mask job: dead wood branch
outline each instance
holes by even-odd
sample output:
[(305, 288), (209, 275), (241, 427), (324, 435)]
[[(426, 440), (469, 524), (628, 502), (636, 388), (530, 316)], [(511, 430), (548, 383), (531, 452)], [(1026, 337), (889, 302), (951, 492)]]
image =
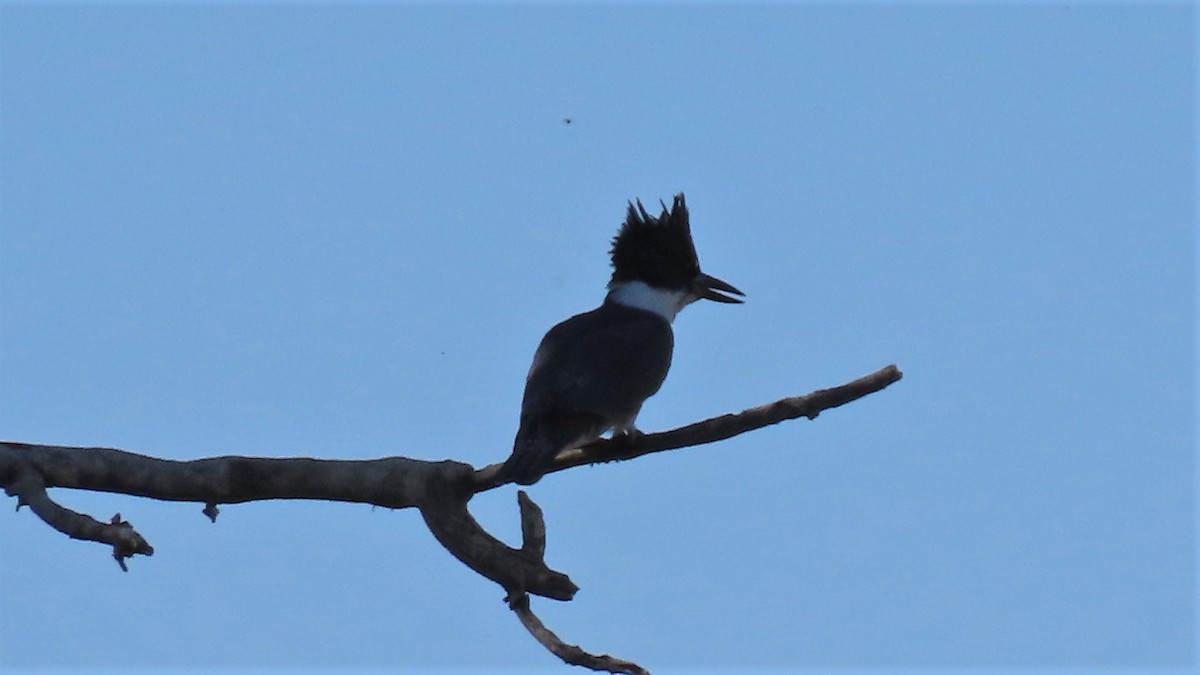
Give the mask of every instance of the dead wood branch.
[[(569, 600), (578, 588), (563, 574), (547, 568), (544, 563), (507, 546), (485, 531), (468, 512), (474, 469), (469, 465), (452, 461), (429, 461), (398, 457), (369, 460), (326, 460), (307, 458), (264, 458), (228, 456), (182, 461), (161, 459), (115, 449), (55, 446), (0, 442), (0, 485), (9, 489), (21, 475), (24, 481), (40, 480), (42, 487), (64, 487), (127, 494), (169, 501), (192, 501), (205, 504), (203, 514), (215, 521), (218, 505), (269, 499), (308, 499), (366, 503), (392, 508), (418, 507), (436, 539), (468, 567), (508, 589), (519, 589), (554, 599)], [(68, 535), (114, 544), (118, 525), (105, 526), (103, 531), (75, 525)], [(137, 537), (145, 546), (120, 549), (144, 554), (153, 549), (126, 523), (119, 527), (125, 538)], [(54, 505), (58, 509), (96, 524), (92, 519)]]
[(546, 627), (531, 610), (529, 594), (521, 594), (509, 601), (510, 607), (533, 637), (549, 651), (568, 664), (580, 666), (596, 671), (602, 671), (632, 675), (649, 675), (649, 671), (635, 663), (604, 654), (597, 655), (587, 652), (577, 645), (567, 644), (552, 631)]
[[(189, 501), (204, 504), (203, 513), (215, 522), (219, 505), (271, 499), (306, 499), (366, 503), (389, 508), (418, 508), (435, 538), (465, 565), (504, 587), (511, 608), (539, 642), (567, 663), (617, 673), (646, 673), (639, 665), (604, 655), (591, 655), (575, 645), (565, 644), (536, 617), (529, 608), (529, 593), (569, 601), (578, 589), (565, 574), (549, 569), (543, 560), (546, 540), (542, 510), (523, 492), (519, 492), (523, 540), (521, 549), (511, 548), (482, 529), (466, 506), (475, 493), (500, 486), (495, 479), (500, 463), (477, 469), (460, 462), (391, 457), (369, 460), (340, 460), (223, 456), (187, 461), (167, 460), (110, 448), (71, 447), (0, 441), (0, 487), (55, 529), (71, 537), (109, 544), (124, 570), (124, 559), (136, 554), (152, 555), (153, 547), (118, 514), (108, 524), (66, 508), (50, 499), (46, 488), (59, 487), (126, 494), (167, 501)], [(631, 459), (652, 453), (710, 443), (801, 416), (813, 419), (822, 412), (881, 390), (903, 377), (894, 365), (843, 385), (720, 416), (664, 432), (605, 440), (558, 454), (552, 472), (592, 463)]]
[[(648, 671), (636, 664), (607, 655), (594, 655), (585, 651), (577, 645), (566, 644), (554, 632), (547, 628), (531, 610), (529, 594), (514, 589), (508, 593), (505, 600), (531, 635), (549, 651), (568, 664), (582, 666), (593, 670), (634, 675), (648, 675)], [(518, 495), (521, 517), (522, 541), (522, 552), (540, 559), (544, 554), (546, 535), (543, 513), (540, 507), (529, 498), (525, 491), (521, 490)]]
[(43, 521), (56, 530), (74, 539), (99, 542), (112, 545), (113, 557), (123, 571), (128, 571), (125, 559), (137, 554), (149, 556), (153, 554), (153, 549), (145, 539), (117, 512), (108, 523), (101, 522), (89, 516), (66, 508), (53, 501), (46, 490), (46, 485), (41, 475), (30, 466), (18, 463), (13, 470), (13, 478), (5, 484), (6, 495), (17, 497), (17, 511), (25, 505)]
[[(667, 431), (601, 440), (580, 448), (560, 452), (548, 474), (582, 465), (630, 459), (653, 453), (711, 443), (799, 417), (814, 419), (823, 411), (840, 406), (881, 390), (901, 379), (902, 372), (893, 364), (843, 385), (814, 391), (806, 395), (790, 397), (735, 413), (718, 416)], [(474, 479), (477, 492), (499, 486), (494, 479), (501, 464), (494, 464), (476, 471)]]
[[(467, 503), (474, 493), (471, 489), (472, 469), (462, 464), (455, 481), (445, 481), (429, 492), (420, 509), (425, 522), (438, 541), (458, 559), (473, 570), (501, 585), (509, 594), (529, 592), (554, 599), (566, 601), (572, 599), (578, 588), (566, 575), (550, 569), (545, 565), (542, 554), (544, 550), (544, 530), (540, 546), (530, 548), (529, 539), (521, 549), (513, 549), (486, 532), (469, 513)], [(527, 520), (526, 511), (530, 508), (540, 510), (526, 497), (521, 501), (522, 521)]]

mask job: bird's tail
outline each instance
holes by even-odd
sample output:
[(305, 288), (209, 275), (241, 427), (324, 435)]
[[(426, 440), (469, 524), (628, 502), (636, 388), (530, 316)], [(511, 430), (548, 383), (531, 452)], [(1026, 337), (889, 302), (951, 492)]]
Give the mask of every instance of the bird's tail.
[(527, 486), (536, 483), (549, 469), (560, 451), (577, 447), (599, 438), (608, 426), (601, 416), (589, 413), (563, 411), (523, 418), (515, 440), (513, 452), (502, 466), (497, 476), (501, 484), (512, 482)]

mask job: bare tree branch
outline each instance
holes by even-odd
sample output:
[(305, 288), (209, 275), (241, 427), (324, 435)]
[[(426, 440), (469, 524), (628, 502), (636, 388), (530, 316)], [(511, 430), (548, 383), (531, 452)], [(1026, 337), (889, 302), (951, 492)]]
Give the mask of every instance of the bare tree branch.
[[(553, 632), (547, 628), (531, 610), (529, 594), (519, 591), (510, 591), (505, 599), (524, 626), (537, 641), (567, 664), (586, 667), (593, 670), (634, 675), (648, 675), (648, 671), (636, 664), (607, 655), (592, 655), (576, 645), (566, 644)], [(541, 508), (529, 498), (524, 490), (517, 492), (521, 515), (522, 541), (522, 552), (540, 559), (544, 553), (546, 537), (545, 524)]]
[[(549, 598), (566, 601), (572, 599), (578, 588), (566, 575), (548, 568), (543, 561), (544, 537), (540, 549), (530, 549), (528, 544), (521, 549), (513, 549), (486, 532), (469, 513), (467, 503), (473, 494), (471, 482), (473, 471), (468, 465), (459, 465), (461, 468), (451, 480), (442, 481), (428, 491), (427, 496), (420, 509), (427, 525), (438, 541), (459, 560), (476, 572), (500, 584), (509, 594), (529, 592)], [(523, 517), (528, 507), (523, 501), (521, 506)], [(539, 508), (526, 498), (533, 509)]]
[(546, 541), (546, 536), (543, 513), (540, 507), (530, 499), (524, 490), (518, 490), (518, 501), (520, 510), (522, 531), (522, 552), (540, 558), (544, 556)]
[[(118, 493), (169, 501), (189, 501), (204, 504), (202, 512), (215, 523), (219, 505), (270, 499), (309, 499), (365, 503), (391, 508), (418, 508), (433, 535), (449, 552), (473, 570), (503, 586), (511, 608), (534, 637), (567, 663), (617, 673), (646, 673), (639, 665), (604, 655), (596, 656), (563, 642), (530, 611), (528, 593), (569, 601), (578, 589), (565, 574), (549, 569), (543, 561), (546, 541), (542, 510), (522, 491), (518, 493), (524, 542), (520, 549), (511, 548), (482, 529), (466, 507), (474, 494), (500, 486), (496, 479), (500, 463), (477, 469), (461, 462), (392, 457), (369, 460), (340, 460), (223, 456), (187, 461), (167, 460), (110, 448), (71, 447), (0, 441), (0, 486), (53, 528), (71, 537), (109, 544), (123, 570), (126, 558), (136, 554), (151, 555), (154, 548), (118, 514), (108, 524), (58, 505), (49, 496), (46, 488), (59, 487)], [(815, 418), (822, 412), (881, 390), (903, 377), (899, 369), (892, 365), (846, 384), (713, 418), (668, 431), (603, 440), (558, 454), (552, 472), (586, 464), (631, 459), (647, 454), (710, 443), (797, 417)]]
[(119, 513), (115, 514), (109, 523), (103, 523), (89, 516), (66, 508), (53, 501), (49, 496), (42, 476), (27, 464), (18, 462), (13, 471), (14, 477), (5, 483), (5, 494), (17, 497), (17, 511), (23, 506), (28, 506), (32, 512), (53, 528), (72, 538), (109, 544), (113, 549), (113, 556), (123, 571), (128, 571), (125, 559), (137, 554), (151, 556), (154, 550), (141, 535), (135, 531), (130, 523), (122, 519)]
[(530, 599), (528, 594), (521, 594), (509, 602), (510, 607), (533, 637), (548, 650), (568, 664), (580, 666), (596, 671), (602, 671), (632, 675), (649, 675), (649, 671), (635, 663), (607, 655), (595, 655), (587, 652), (577, 645), (567, 644), (552, 631), (545, 626), (530, 608)]
[[(806, 395), (790, 397), (735, 413), (726, 414), (662, 432), (603, 439), (579, 448), (560, 452), (548, 474), (582, 465), (630, 459), (653, 453), (712, 443), (784, 421), (804, 417), (813, 420), (823, 411), (840, 406), (881, 390), (901, 379), (902, 372), (893, 364), (843, 385), (814, 391)], [(501, 464), (493, 464), (476, 471), (474, 479), (477, 492), (498, 487), (495, 478)]]
[(218, 503), (237, 503), (267, 499), (312, 499), (367, 503), (390, 508), (418, 507), (435, 537), (462, 563), (508, 590), (519, 589), (554, 599), (569, 600), (578, 589), (566, 575), (549, 569), (540, 561), (509, 547), (487, 533), (470, 514), (466, 505), (472, 494), (473, 467), (454, 461), (428, 461), (399, 457), (370, 460), (321, 460), (309, 458), (261, 458), (228, 456), (186, 461), (166, 460), (109, 448), (81, 448), (4, 442), (0, 444), (0, 485), (10, 486), (9, 474), (19, 470), (41, 478), (44, 486), (115, 492), (171, 501), (194, 501), (206, 504), (202, 512), (215, 522)]
[(436, 462), (400, 457), (365, 460), (330, 460), (307, 458), (273, 458), (224, 456), (185, 461), (162, 459), (111, 448), (40, 445), (0, 441), (0, 482), (5, 475), (5, 467), (19, 460), (27, 463), (43, 477), (47, 486), (120, 493), (168, 501), (187, 501), (207, 504), (229, 504), (268, 499), (308, 499), (368, 503), (393, 509), (418, 506), (433, 475), (448, 465), (468, 466), (457, 462)]

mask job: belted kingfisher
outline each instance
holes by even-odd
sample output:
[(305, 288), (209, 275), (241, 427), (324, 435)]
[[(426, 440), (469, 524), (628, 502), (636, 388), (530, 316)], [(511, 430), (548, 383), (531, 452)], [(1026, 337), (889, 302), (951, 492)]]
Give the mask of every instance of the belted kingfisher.
[(497, 476), (501, 483), (533, 484), (543, 476), (559, 452), (592, 442), (611, 429), (615, 435), (631, 433), (643, 402), (659, 390), (671, 364), (673, 345), (672, 321), (684, 306), (702, 298), (724, 303), (743, 302), (718, 291), (744, 296), (740, 289), (701, 272), (690, 229), (688, 212), (682, 192), (658, 217), (650, 216), (640, 201), (629, 203), (626, 220), (613, 240), (611, 252), (613, 271), (604, 302), (596, 309), (573, 316), (548, 330), (535, 353), (527, 378), (514, 448)]

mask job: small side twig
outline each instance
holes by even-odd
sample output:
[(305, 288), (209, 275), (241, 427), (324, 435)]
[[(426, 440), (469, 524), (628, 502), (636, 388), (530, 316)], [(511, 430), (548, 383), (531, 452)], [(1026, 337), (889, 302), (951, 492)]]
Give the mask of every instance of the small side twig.
[[(549, 630), (531, 610), (529, 594), (522, 591), (509, 591), (505, 600), (531, 635), (548, 650), (568, 664), (582, 666), (592, 670), (633, 675), (648, 675), (648, 671), (637, 664), (607, 655), (595, 655), (585, 651), (577, 645), (566, 644), (553, 631)], [(546, 536), (544, 517), (541, 509), (523, 490), (518, 492), (523, 542), (521, 552), (541, 560), (544, 555)]]
[(215, 523), (219, 514), (219, 508), (217, 503), (213, 501), (208, 501), (202, 511), (202, 513), (209, 518), (212, 523)]
[(128, 571), (125, 559), (137, 554), (149, 556), (153, 554), (153, 549), (128, 521), (123, 520), (118, 512), (108, 523), (101, 522), (88, 515), (77, 512), (62, 506), (51, 499), (47, 491), (45, 481), (37, 471), (25, 466), (5, 490), (8, 495), (18, 497), (17, 509), (26, 506), (43, 521), (56, 530), (74, 539), (99, 542), (111, 545), (113, 550), (112, 555), (123, 571)]
[(635, 663), (604, 654), (597, 655), (587, 652), (577, 645), (567, 644), (552, 631), (546, 627), (531, 610), (529, 595), (521, 592), (516, 598), (509, 598), (509, 605), (524, 626), (536, 640), (548, 650), (567, 664), (581, 666), (592, 670), (631, 675), (649, 675), (649, 671)]
[(521, 518), (522, 538), (522, 546), (521, 551), (525, 554), (540, 559), (544, 559), (546, 537), (543, 513), (541, 509), (527, 494), (524, 490), (519, 490), (517, 495)]

